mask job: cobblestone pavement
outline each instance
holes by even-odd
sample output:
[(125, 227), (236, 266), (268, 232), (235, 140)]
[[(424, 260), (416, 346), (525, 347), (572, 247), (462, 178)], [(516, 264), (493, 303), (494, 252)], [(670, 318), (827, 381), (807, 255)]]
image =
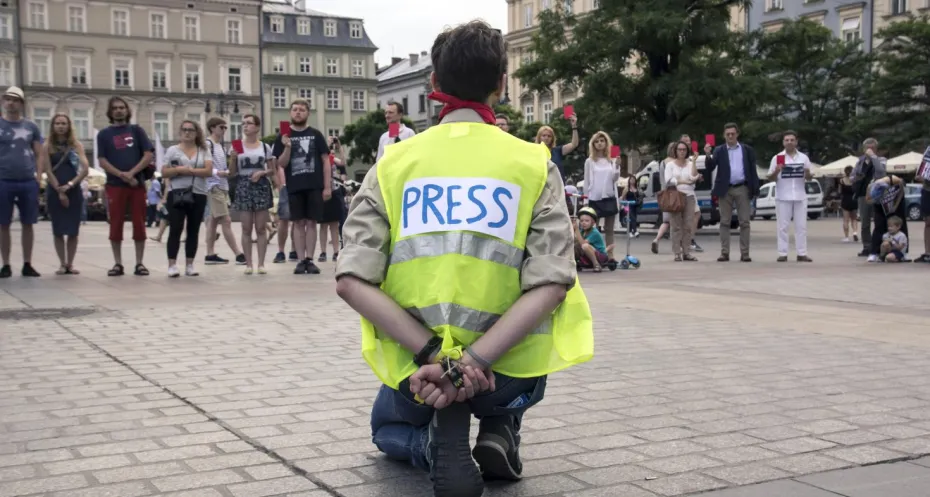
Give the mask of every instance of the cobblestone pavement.
[[(648, 253), (648, 234), (633, 244), (644, 265), (639, 271), (582, 275), (595, 316), (597, 357), (588, 364), (551, 376), (544, 401), (526, 415), (524, 438), (525, 479), (519, 484), (489, 487), (489, 496), (639, 497), (672, 496), (739, 486), (719, 496), (929, 496), (930, 455), (930, 302), (925, 298), (930, 267), (916, 264), (868, 265), (854, 256), (857, 246), (839, 244), (838, 220), (811, 222), (812, 265), (774, 263), (774, 222), (754, 222), (753, 264), (716, 264), (716, 235), (699, 238), (708, 250), (696, 264), (672, 264), (666, 241), (659, 257)], [(104, 276), (111, 261), (103, 225), (86, 227), (77, 263), (82, 276), (55, 277), (48, 224), (39, 225), (38, 268), (46, 274), (40, 280), (0, 280), (0, 496), (348, 497), (430, 495), (425, 475), (384, 459), (371, 444), (367, 417), (378, 384), (358, 354), (357, 316), (334, 295), (329, 262), (320, 276), (293, 276), (290, 264), (270, 266), (269, 276), (245, 276), (237, 266), (201, 268), (201, 278), (166, 279), (163, 247), (149, 244), (150, 278)], [(906, 486), (878, 487), (883, 493), (868, 493), (829, 471), (906, 459), (851, 471), (872, 483), (887, 477)]]

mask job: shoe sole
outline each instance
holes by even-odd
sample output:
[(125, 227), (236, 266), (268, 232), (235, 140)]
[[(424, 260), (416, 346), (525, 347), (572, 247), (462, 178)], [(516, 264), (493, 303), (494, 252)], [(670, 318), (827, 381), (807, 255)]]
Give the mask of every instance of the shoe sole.
[(205, 261), (204, 264), (207, 265), (222, 265), (229, 264), (229, 261)]
[(455, 403), (450, 406), (435, 412), (435, 438), (432, 442), (436, 445), (436, 457), (432, 464), (433, 489), (435, 497), (480, 497), (484, 492), (484, 482), (477, 466), (472, 458), (469, 436), (471, 412), (467, 404)]
[(481, 469), (482, 475), (485, 479), (494, 480), (521, 481), (522, 477), (518, 471), (511, 465), (504, 447), (497, 443), (491, 440), (482, 440), (477, 443), (473, 451), (474, 458)]

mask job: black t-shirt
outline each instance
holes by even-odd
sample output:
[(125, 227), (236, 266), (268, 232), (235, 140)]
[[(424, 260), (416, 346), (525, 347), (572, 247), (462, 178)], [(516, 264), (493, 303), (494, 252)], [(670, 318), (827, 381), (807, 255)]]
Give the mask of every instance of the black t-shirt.
[[(145, 151), (154, 151), (154, 148), (142, 127), (134, 124), (126, 125), (112, 125), (99, 131), (96, 138), (97, 152), (97, 157), (106, 159), (112, 166), (121, 171), (127, 172), (133, 169), (141, 160)], [(128, 187), (127, 183), (120, 178), (107, 173), (106, 185)], [(144, 181), (139, 181), (138, 187), (144, 187)]]
[[(288, 193), (310, 190), (324, 190), (323, 157), (329, 154), (329, 149), (323, 134), (312, 127), (308, 127), (300, 132), (292, 129), (290, 134), (291, 146), (289, 165), (285, 165), (285, 180)], [(284, 150), (280, 133), (276, 138), (273, 148), (274, 157), (280, 157)]]

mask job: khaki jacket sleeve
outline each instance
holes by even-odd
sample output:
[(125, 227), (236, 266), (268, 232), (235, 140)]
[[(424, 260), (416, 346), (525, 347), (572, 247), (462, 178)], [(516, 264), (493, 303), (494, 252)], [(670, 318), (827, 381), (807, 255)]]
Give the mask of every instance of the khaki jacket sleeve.
[(530, 228), (526, 242), (526, 255), (521, 270), (521, 284), (523, 292), (548, 284), (562, 284), (569, 288), (573, 286), (576, 278), (576, 270), (574, 256), (574, 243), (571, 223), (566, 202), (564, 186), (557, 166), (551, 160), (548, 164), (548, 177), (542, 193), (534, 206)]
[(384, 279), (387, 267), (390, 238), (390, 226), (384, 202), (378, 182), (376, 166), (372, 166), (368, 172), (352, 201), (343, 229), (344, 246), (341, 251), (336, 269), (336, 278), (346, 275), (350, 275), (374, 285), (380, 285)]

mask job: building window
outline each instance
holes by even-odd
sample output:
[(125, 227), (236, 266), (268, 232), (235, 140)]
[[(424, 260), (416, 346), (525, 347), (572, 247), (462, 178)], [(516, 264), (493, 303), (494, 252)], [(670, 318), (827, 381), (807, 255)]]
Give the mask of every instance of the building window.
[(767, 0), (766, 11), (784, 10), (783, 0)]
[(341, 98), (341, 90), (337, 89), (326, 89), (326, 110), (340, 110), (341, 106), (340, 104)]
[(31, 54), (30, 59), (30, 80), (32, 83), (47, 84), (51, 84), (51, 71), (50, 60), (51, 58), (49, 54)]
[(363, 28), (361, 23), (357, 22), (350, 22), (350, 37), (356, 39), (362, 39)]
[(531, 104), (529, 104), (524, 106), (524, 118), (525, 122), (530, 123), (534, 122), (534, 106)]
[(331, 76), (339, 76), (339, 68), (338, 59), (334, 58), (326, 58), (326, 75)]
[(271, 32), (276, 33), (284, 33), (284, 17), (270, 17), (270, 28)]
[(426, 95), (422, 94), (420, 94), (418, 98), (418, 113), (424, 113), (426, 110)]
[(29, 20), (29, 27), (35, 29), (47, 29), (47, 5), (43, 2), (30, 2), (28, 6)]
[(14, 64), (12, 59), (4, 58), (0, 60), (0, 86), (6, 87), (14, 84), (15, 80), (14, 75)]
[(367, 107), (366, 103), (367, 97), (367, 92), (363, 90), (352, 90), (352, 111), (365, 111)]
[(600, 1), (598, 0), (593, 0), (592, 4), (592, 8), (595, 9), (595, 10), (600, 8)]
[(892, 15), (896, 15), (903, 14), (907, 12), (907, 0), (891, 0), (891, 11)]
[(407, 96), (403, 97), (401, 101), (402, 103), (402, 105), (406, 113), (409, 109), (408, 100)]
[(553, 106), (551, 102), (547, 102), (542, 104), (542, 119), (544, 124), (549, 124), (551, 120), (552, 112), (552, 106)]
[(274, 55), (276, 56), (272, 56), (272, 73), (286, 73), (286, 67), (285, 63), (286, 59), (285, 56)]
[(228, 131), (229, 136), (228, 139), (231, 140), (241, 139), (243, 135), (242, 132), (242, 119), (241, 115), (235, 114), (230, 115)]
[(544, 10), (548, 10), (551, 6), (551, 4), (550, 0), (542, 0), (541, 8)]
[(38, 108), (33, 108), (32, 119), (39, 129), (44, 133), (50, 129), (52, 112), (52, 108), (42, 107), (36, 107)]
[(241, 44), (241, 21), (234, 19), (228, 19), (227, 22), (227, 43), (232, 44)]
[(12, 24), (12, 16), (8, 15), (0, 15), (0, 39), (13, 39)]
[(233, 92), (242, 92), (242, 81), (241, 68), (237, 67), (230, 67), (227, 69), (228, 77), (228, 91)]
[(301, 56), (299, 59), (299, 73), (301, 74), (308, 75), (312, 73), (312, 58), (309, 56)]
[(287, 108), (287, 87), (272, 87), (272, 106), (275, 108)]
[(185, 72), (185, 86), (187, 91), (202, 91), (201, 80), (202, 64), (188, 62), (184, 64)]
[(337, 128), (328, 128), (327, 133), (328, 137), (331, 138), (339, 138), (341, 135), (341, 129)]
[(118, 36), (129, 36), (129, 10), (119, 10), (115, 9), (111, 11), (111, 34)]
[(337, 37), (337, 26), (335, 20), (324, 20), (324, 37)]
[(299, 35), (311, 35), (311, 24), (310, 19), (306, 18), (298, 18), (297, 21), (297, 31)]
[(114, 88), (127, 88), (131, 87), (131, 60), (125, 59), (116, 59), (113, 61), (114, 79)]
[(311, 109), (315, 108), (313, 101), (313, 92), (312, 88), (298, 88), (298, 98), (306, 100), (310, 103)]
[(166, 15), (161, 13), (150, 13), (150, 37), (161, 39), (165, 39), (167, 30), (166, 27)]
[(151, 62), (152, 86), (152, 90), (166, 90), (168, 87), (167, 83), (168, 81), (168, 62)]
[(534, 18), (533, 17), (533, 5), (526, 5), (524, 8), (524, 28), (528, 28), (532, 26)]
[(71, 119), (73, 128), (77, 138), (81, 140), (88, 140), (92, 138), (91, 133), (91, 124), (90, 111), (87, 109), (71, 109)]
[(847, 18), (842, 21), (842, 35), (845, 41), (849, 43), (861, 43), (860, 17), (856, 17), (854, 18)]
[(86, 32), (86, 13), (85, 6), (68, 6), (68, 30), (72, 32)]
[(184, 16), (184, 39), (190, 41), (199, 41), (200, 36), (199, 33), (199, 18), (194, 16)]
[(88, 86), (88, 71), (89, 59), (85, 56), (69, 56), (70, 78), (71, 86)]
[(203, 125), (202, 118), (202, 114), (200, 113), (187, 113), (186, 118), (187, 120)]
[(573, 12), (573, 0), (564, 0), (563, 5), (564, 5), (564, 9), (566, 14), (572, 14)]
[(352, 77), (364, 77), (364, 60), (352, 60)]
[(153, 112), (153, 128), (156, 135), (161, 139), (166, 140), (170, 140), (170, 133), (171, 125), (168, 112)]

